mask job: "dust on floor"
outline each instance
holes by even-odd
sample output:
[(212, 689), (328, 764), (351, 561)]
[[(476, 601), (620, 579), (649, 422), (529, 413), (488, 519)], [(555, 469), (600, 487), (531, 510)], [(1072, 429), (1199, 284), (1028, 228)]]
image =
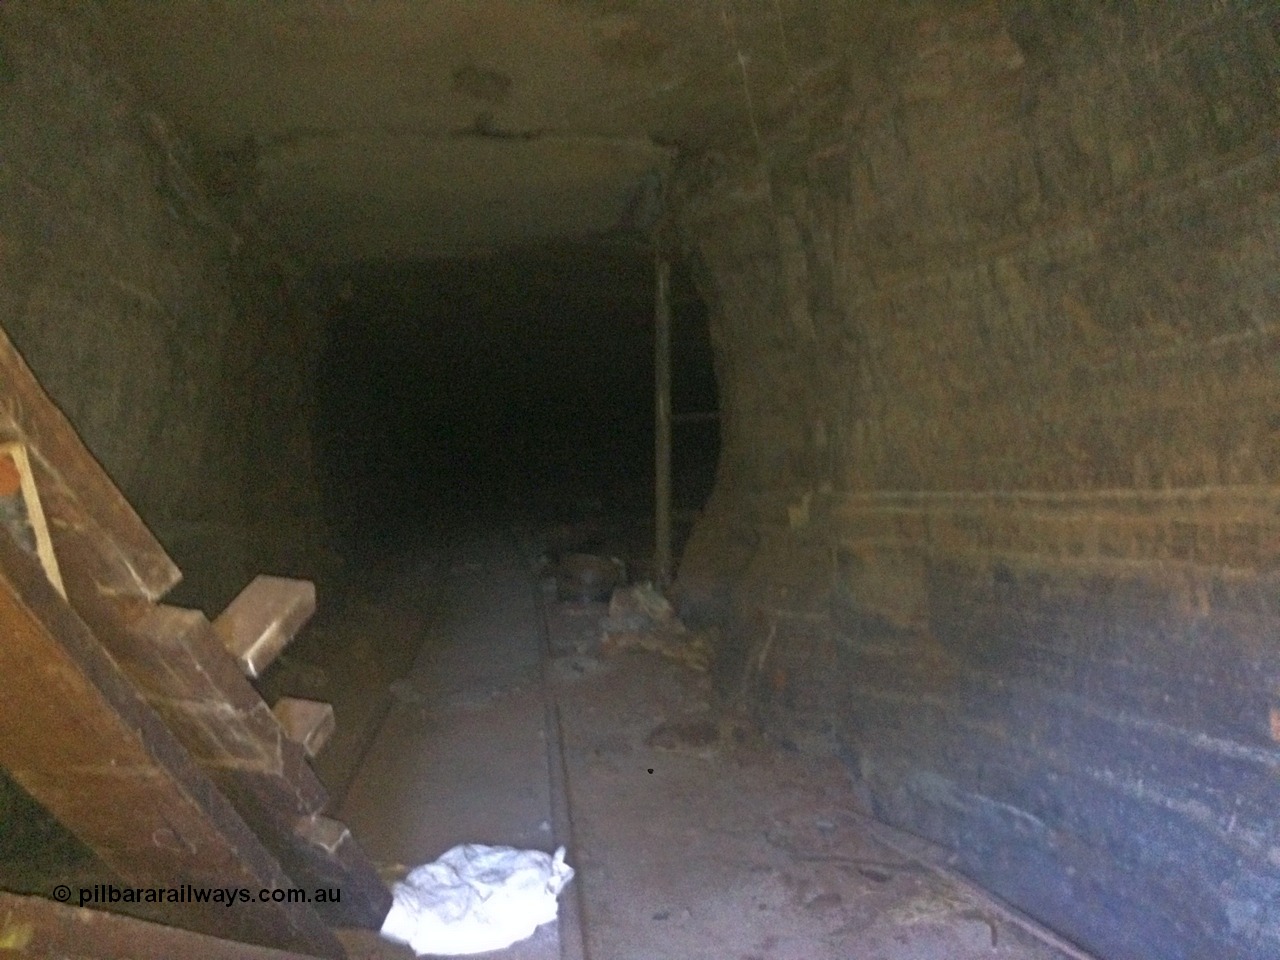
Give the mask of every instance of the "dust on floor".
[(839, 766), (787, 753), (763, 741), (745, 726), (716, 715), (707, 676), (651, 651), (633, 650), (610, 656), (601, 653), (599, 638), (603, 605), (556, 604), (547, 608), (553, 655), (550, 677), (560, 716), (587, 951), (592, 960), (990, 960), (1059, 960), (1068, 955), (1033, 937), (993, 904), (883, 841), (877, 826), (858, 814), (851, 784)]
[[(562, 895), (562, 917), (581, 918), (554, 931), (542, 928), (532, 941), (486, 957), (512, 959), (558, 953), (595, 960), (1060, 960), (1084, 956), (1067, 945), (1041, 940), (992, 900), (940, 872), (899, 842), (904, 838), (861, 816), (852, 784), (837, 762), (803, 757), (762, 741), (748, 726), (717, 711), (706, 675), (653, 649), (600, 644), (607, 604), (557, 601), (554, 582), (537, 580), (541, 568), (530, 563), (528, 589), (538, 593), (549, 658), (542, 674), (549, 703), (546, 741), (563, 749), (563, 784), (548, 770), (553, 791), (567, 794), (569, 829), (545, 846), (566, 841), (577, 876)], [(387, 713), (368, 704), (396, 700), (387, 668), (361, 670), (341, 660), (346, 640), (356, 640), (337, 619), (328, 626), (327, 642), (297, 655), (314, 659), (339, 694), (339, 730), (350, 719), (344, 762), (321, 769), (340, 785), (369, 772), (347, 770)], [(370, 626), (395, 622), (410, 636), (431, 618), (431, 598), (442, 596), (440, 584), (464, 557), (444, 548), (378, 597), (373, 614), (359, 604), (355, 632), (368, 645)], [(342, 932), (353, 960), (412, 957), (407, 948), (381, 941), (373, 932)], [(514, 697), (464, 704), (467, 711), (500, 712)], [(429, 789), (415, 799), (423, 817), (431, 818), (433, 802)], [(438, 710), (424, 704), (425, 723)]]

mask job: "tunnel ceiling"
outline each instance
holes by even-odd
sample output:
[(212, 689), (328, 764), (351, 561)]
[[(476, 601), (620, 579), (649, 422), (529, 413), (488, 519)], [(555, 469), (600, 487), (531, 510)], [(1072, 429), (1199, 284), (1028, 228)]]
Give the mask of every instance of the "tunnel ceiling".
[(205, 149), (239, 157), (252, 172), (253, 188), (276, 228), (300, 253), (325, 262), (369, 258), (407, 259), (538, 238), (606, 235), (645, 224), (647, 177), (678, 151), (696, 152), (745, 138), (829, 67), (829, 48), (850, 49), (853, 3), (743, 0), (283, 0), (266, 4), (253, 0), (114, 0), (102, 6), (112, 57), (158, 112)]

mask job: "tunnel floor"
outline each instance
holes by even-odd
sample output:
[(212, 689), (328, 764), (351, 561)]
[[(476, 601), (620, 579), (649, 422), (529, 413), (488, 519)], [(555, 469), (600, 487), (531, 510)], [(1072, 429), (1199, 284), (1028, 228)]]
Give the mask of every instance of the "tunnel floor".
[[(538, 558), (578, 539), (614, 556), (637, 548), (622, 531), (469, 523), (424, 539), (415, 550), (365, 566), (275, 668), (268, 684), (277, 691), (332, 700), (339, 731), (316, 765), (344, 819), (389, 881), (458, 843), (475, 842), (552, 850), (563, 843), (577, 875), (560, 897), (560, 920), (506, 951), (484, 956), (534, 960), (556, 957), (608, 960), (804, 960), (833, 957), (873, 960), (1046, 960), (1082, 956), (941, 868), (937, 852), (864, 816), (848, 777), (837, 764), (806, 758), (763, 741), (742, 720), (718, 710), (708, 676), (674, 659), (636, 649), (609, 654), (600, 645), (605, 603), (559, 601)], [(365, 931), (343, 933), (352, 958), (411, 957), (413, 952)]]

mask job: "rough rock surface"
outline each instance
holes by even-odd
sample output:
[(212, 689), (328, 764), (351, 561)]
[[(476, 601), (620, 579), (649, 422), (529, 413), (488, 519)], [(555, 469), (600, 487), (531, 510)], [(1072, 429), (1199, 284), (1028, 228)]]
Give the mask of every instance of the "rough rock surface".
[(182, 566), (190, 583), (182, 597), (216, 611), (255, 571), (299, 569), (320, 541), (313, 523), (316, 506), (310, 445), (314, 370), (325, 334), (314, 304), (296, 294), (299, 270), (256, 223), (252, 194), (206, 182), (198, 156), (102, 62), (95, 9), (38, 3), (5, 6), (0, 17), (0, 323), (103, 465)]
[(797, 106), (788, 123), (734, 156), (690, 168), (683, 182), (685, 236), (707, 287), (726, 419), (719, 486), (681, 568), (686, 616), (731, 614), (724, 683), (740, 684), (779, 739), (840, 754), (867, 789), (880, 816), (953, 848), (967, 873), (1108, 958), (1255, 957), (1280, 953), (1275, 701), (1280, 664), (1274, 648), (1277, 476), (1280, 224), (1280, 56), (1274, 11), (1247, 2), (1138, 6), (969, 3), (903, 20), (864, 84), (842, 84)]

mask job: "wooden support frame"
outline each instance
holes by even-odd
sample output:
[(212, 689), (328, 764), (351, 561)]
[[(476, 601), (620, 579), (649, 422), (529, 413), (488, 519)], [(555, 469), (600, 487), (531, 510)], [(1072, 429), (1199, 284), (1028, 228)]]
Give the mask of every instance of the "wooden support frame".
[[(0, 440), (18, 444), (29, 457), (28, 482), (42, 494), (54, 553), (62, 562), (69, 610), (44, 598), (28, 612), (32, 631), (46, 630), (25, 673), (0, 678), (0, 694), (10, 685), (32, 682), (45, 667), (36, 658), (69, 643), (77, 655), (59, 667), (107, 677), (108, 694), (85, 683), (77, 690), (86, 722), (93, 719), (93, 741), (104, 758), (122, 750), (140, 770), (156, 767), (128, 736), (149, 730), (166, 743), (166, 756), (182, 773), (169, 772), (172, 790), (139, 795), (125, 781), (96, 780), (77, 767), (91, 787), (71, 783), (71, 768), (40, 766), (65, 760), (57, 751), (42, 753), (0, 743), (0, 760), (44, 807), (125, 878), (169, 876), (177, 868), (132, 836), (119, 837), (110, 820), (70, 802), (77, 789), (99, 792), (98, 807), (113, 813), (147, 803), (141, 819), (169, 816), (168, 806), (190, 787), (208, 806), (182, 815), (211, 817), (215, 835), (227, 813), (228, 850), (246, 833), (254, 869), (269, 885), (340, 888), (342, 900), (317, 906), (326, 921), (337, 924), (378, 928), (391, 903), (390, 893), (345, 826), (322, 816), (328, 796), (309, 766), (303, 745), (292, 741), (199, 612), (154, 605), (180, 578), (179, 571), (56, 407), (4, 335), (0, 331)], [(212, 857), (198, 876), (214, 885), (239, 886), (246, 864)], [(314, 588), (308, 583), (299, 600), (282, 613), (282, 636), (304, 622), (314, 608)], [(336, 944), (310, 908), (298, 922), (310, 932), (317, 952), (331, 951)], [(16, 592), (12, 617), (21, 618), (25, 595)], [(12, 573), (6, 550), (0, 550), (0, 571)], [(137, 732), (130, 727), (135, 715), (150, 718)], [(21, 710), (21, 698), (12, 698), (2, 712)], [(100, 666), (103, 659), (123, 667), (123, 675)], [(6, 735), (6, 722), (17, 719), (0, 715), (0, 739)], [(0, 593), (14, 584), (0, 578)], [(113, 744), (112, 736), (125, 736), (124, 744)]]
[[(200, 770), (158, 716), (141, 699), (113, 659), (102, 649), (86, 625), (55, 591), (36, 560), (5, 535), (0, 540), (0, 666), (0, 762), (34, 799), (91, 847), (127, 884), (152, 887), (238, 887), (253, 891), (293, 888), (294, 884), (229, 803)], [(302, 949), (325, 957), (343, 957), (342, 947), (309, 905), (251, 901), (232, 908), (219, 904), (184, 904), (181, 922), (192, 929), (267, 946)]]
[[(327, 923), (378, 928), (390, 907), (391, 893), (350, 835), (339, 854), (316, 845), (304, 828), (327, 808), (328, 794), (309, 765), (305, 745), (294, 741), (225, 649), (203, 613), (82, 589), (72, 595), (78, 602), (78, 614), (96, 639), (207, 776), (214, 782), (296, 885), (339, 889), (342, 900), (316, 907)], [(81, 839), (96, 850), (97, 840), (81, 834)]]
[[(270, 708), (242, 673), (203, 613), (102, 592), (82, 584), (73, 594), (81, 619), (208, 777), (214, 782), (296, 885), (341, 889), (341, 901), (316, 906), (325, 921), (338, 925), (378, 928), (390, 907), (391, 893), (349, 832), (340, 850), (331, 850), (313, 840), (310, 827), (328, 805), (328, 794), (310, 767), (304, 746), (291, 740)], [(93, 848), (93, 839), (81, 836)]]
[[(209, 621), (198, 611), (160, 605), (131, 624), (99, 620), (98, 634), (131, 674), (146, 697), (296, 882), (307, 887), (340, 888), (342, 900), (316, 908), (326, 920), (337, 925), (379, 928), (391, 905), (391, 893), (344, 826), (321, 816), (328, 803), (328, 794), (310, 767), (304, 747), (292, 739), (225, 650)], [(316, 840), (315, 823), (333, 824), (324, 837), (336, 831), (343, 837), (340, 846)]]

